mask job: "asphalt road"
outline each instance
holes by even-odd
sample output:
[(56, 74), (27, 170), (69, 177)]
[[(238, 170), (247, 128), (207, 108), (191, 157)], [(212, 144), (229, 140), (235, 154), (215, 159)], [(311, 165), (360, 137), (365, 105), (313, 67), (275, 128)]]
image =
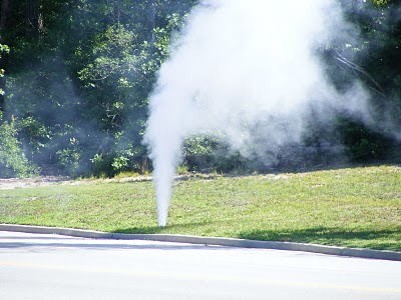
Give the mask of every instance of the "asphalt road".
[(401, 262), (341, 257), (286, 251), (237, 248), (143, 241), (98, 240), (51, 235), (45, 235), (5, 232), (0, 232), (0, 299), (176, 299), (365, 299), (401, 299)]

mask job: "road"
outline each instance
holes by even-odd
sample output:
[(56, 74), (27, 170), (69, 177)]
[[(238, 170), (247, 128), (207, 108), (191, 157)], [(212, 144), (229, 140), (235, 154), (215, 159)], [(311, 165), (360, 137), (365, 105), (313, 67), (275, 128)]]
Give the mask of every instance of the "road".
[(143, 241), (98, 240), (51, 235), (44, 235), (4, 232), (0, 232), (0, 299), (176, 299), (365, 299), (401, 299), (401, 262), (330, 256), (299, 252), (257, 249), (246, 249), (225, 247)]

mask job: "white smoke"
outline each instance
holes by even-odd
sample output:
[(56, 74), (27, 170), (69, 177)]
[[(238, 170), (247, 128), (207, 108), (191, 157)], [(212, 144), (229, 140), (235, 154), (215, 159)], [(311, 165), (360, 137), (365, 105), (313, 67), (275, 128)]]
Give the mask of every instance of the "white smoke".
[(336, 1), (324, 0), (305, 0), (301, 1), (285, 0), (209, 0), (201, 3), (191, 14), (182, 35), (173, 45), (171, 57), (160, 69), (157, 86), (151, 97), (150, 116), (144, 141), (149, 145), (154, 166), (154, 175), (157, 193), (159, 226), (166, 225), (172, 183), (177, 165), (180, 160), (181, 147), (184, 139), (195, 134), (217, 135), (242, 154), (247, 155), (258, 151), (249, 146), (261, 135), (272, 151), (287, 142), (296, 142), (300, 140), (304, 127), (304, 112), (311, 104), (322, 106), (329, 105), (357, 113), (364, 107), (367, 96), (363, 89), (356, 83), (355, 88), (340, 96), (325, 77), (323, 68), (315, 52), (316, 47), (325, 47), (334, 37), (334, 33), (353, 35), (355, 30), (344, 22)]

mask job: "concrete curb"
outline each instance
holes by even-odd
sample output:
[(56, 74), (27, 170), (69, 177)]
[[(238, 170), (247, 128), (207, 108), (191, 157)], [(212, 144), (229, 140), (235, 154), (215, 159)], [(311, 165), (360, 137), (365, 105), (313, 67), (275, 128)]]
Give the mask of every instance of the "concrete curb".
[(50, 234), (54, 234), (85, 238), (104, 239), (137, 240), (144, 240), (168, 242), (199, 244), (234, 247), (285, 250), (308, 252), (315, 253), (342, 256), (356, 257), (374, 259), (401, 261), (401, 252), (350, 248), (300, 243), (286, 242), (262, 241), (228, 238), (204, 237), (180, 235), (158, 234), (136, 234), (108, 233), (95, 231), (76, 229), (53, 227), (32, 226), (22, 225), (0, 224), (0, 231), (22, 232), (27, 233)]

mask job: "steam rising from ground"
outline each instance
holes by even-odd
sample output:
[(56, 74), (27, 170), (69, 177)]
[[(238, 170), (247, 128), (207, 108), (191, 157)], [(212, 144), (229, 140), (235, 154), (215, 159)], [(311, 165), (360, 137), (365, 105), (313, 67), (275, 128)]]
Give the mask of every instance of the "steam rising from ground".
[(217, 136), (228, 143), (232, 149), (248, 157), (254, 155), (261, 157), (266, 150), (273, 152), (286, 143), (299, 141), (305, 128), (305, 115), (310, 107), (315, 107), (321, 113), (332, 110), (327, 108), (345, 109), (367, 119), (369, 114), (364, 110), (367, 95), (358, 83), (346, 93), (340, 95), (329, 83), (324, 74), (324, 70), (316, 53), (317, 48), (323, 48), (334, 39), (344, 39), (333, 32), (341, 32), (347, 41), (352, 41), (355, 30), (343, 21), (337, 2), (328, 0), (280, 1), (258, 0), (249, 1), (239, 0), (211, 0), (202, 2), (191, 14), (182, 36), (173, 44), (171, 57), (161, 68), (157, 85), (151, 99), (149, 120), (145, 140), (151, 150), (158, 203), (158, 218), (160, 227), (166, 225), (172, 184), (176, 167), (180, 160), (180, 150), (184, 139), (193, 135), (204, 134)]

